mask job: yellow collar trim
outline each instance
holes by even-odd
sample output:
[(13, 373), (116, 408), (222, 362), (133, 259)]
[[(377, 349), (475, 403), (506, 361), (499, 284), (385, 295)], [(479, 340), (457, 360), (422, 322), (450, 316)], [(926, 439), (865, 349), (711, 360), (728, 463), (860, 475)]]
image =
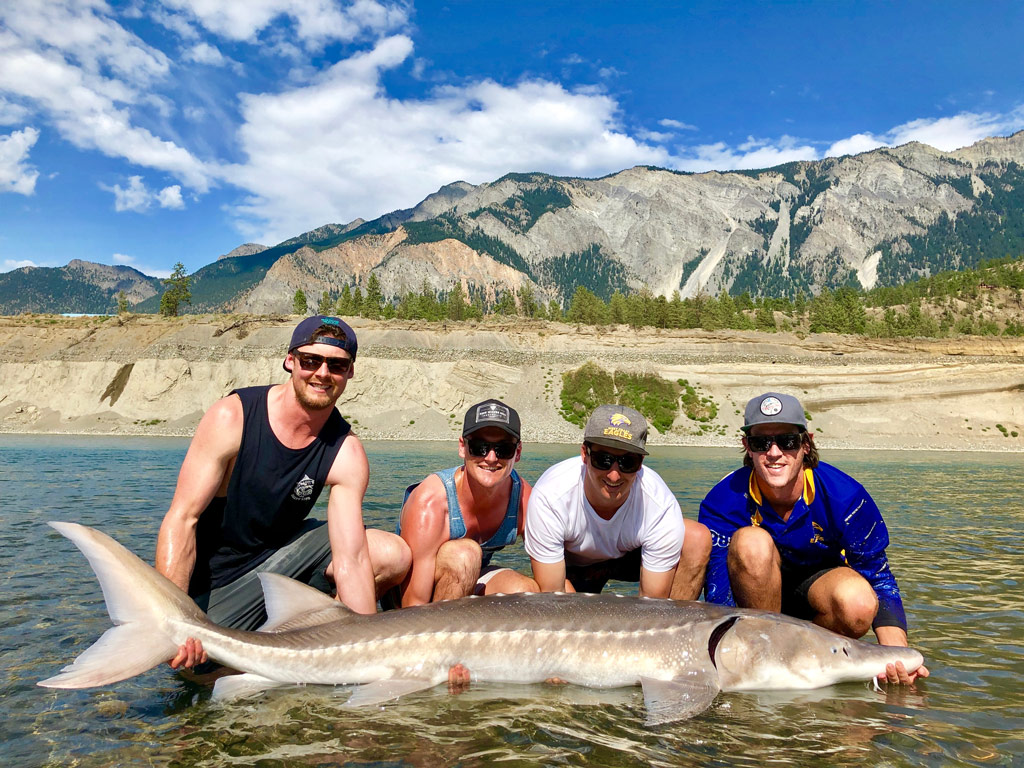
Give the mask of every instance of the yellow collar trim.
[[(804, 484), (802, 493), (804, 502), (808, 506), (813, 503), (815, 496), (815, 484), (813, 472), (811, 468), (805, 468), (804, 473)], [(756, 472), (755, 473), (752, 468), (749, 479), (749, 494), (751, 499), (759, 506), (763, 506), (763, 496), (758, 484)]]

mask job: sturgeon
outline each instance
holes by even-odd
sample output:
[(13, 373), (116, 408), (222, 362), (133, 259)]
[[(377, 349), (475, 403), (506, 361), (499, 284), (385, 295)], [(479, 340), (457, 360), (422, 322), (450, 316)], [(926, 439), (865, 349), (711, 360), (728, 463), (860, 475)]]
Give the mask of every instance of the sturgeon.
[(51, 525), (83, 551), (98, 578), (114, 625), (62, 672), (37, 684), (45, 687), (75, 689), (106, 685), (132, 677), (169, 660), (188, 636), (200, 639), (210, 658), (243, 673), (218, 679), (213, 697), (232, 698), (266, 688), (298, 684), (358, 684), (345, 707), (375, 704), (447, 681), (449, 667), (461, 662), (477, 681), (528, 683), (557, 678), (579, 685), (600, 688), (642, 685), (649, 725), (690, 718), (708, 707), (720, 691), (811, 689), (851, 680), (867, 681), (884, 672), (887, 663), (902, 662), (911, 672), (924, 662), (921, 654), (909, 648), (881, 646), (847, 638), (807, 622), (769, 612), (695, 602), (622, 596), (551, 593), (470, 597), (371, 615), (359, 615), (309, 586), (276, 574), (261, 574), (269, 621), (256, 632), (216, 626), (183, 591), (105, 533), (79, 524), (54, 521)]

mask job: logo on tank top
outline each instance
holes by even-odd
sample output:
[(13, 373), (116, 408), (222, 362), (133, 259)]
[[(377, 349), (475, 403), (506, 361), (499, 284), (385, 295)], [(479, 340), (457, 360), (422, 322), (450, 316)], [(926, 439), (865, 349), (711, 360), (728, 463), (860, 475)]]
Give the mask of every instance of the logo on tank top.
[(291, 494), (291, 498), (298, 501), (306, 501), (310, 499), (314, 489), (315, 481), (307, 475), (304, 475), (302, 479), (296, 484)]

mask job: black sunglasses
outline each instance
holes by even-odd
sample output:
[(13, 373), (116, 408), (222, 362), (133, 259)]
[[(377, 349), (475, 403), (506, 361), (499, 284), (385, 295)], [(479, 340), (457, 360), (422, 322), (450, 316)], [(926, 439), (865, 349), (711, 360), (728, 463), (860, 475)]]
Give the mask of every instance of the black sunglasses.
[(640, 468), (644, 458), (641, 454), (629, 453), (618, 456), (608, 452), (594, 449), (591, 445), (586, 447), (591, 466), (600, 471), (609, 471), (613, 465), (617, 464), (621, 472), (629, 474), (636, 473)]
[(338, 356), (332, 357), (326, 357), (312, 353), (294, 352), (293, 356), (297, 361), (301, 369), (308, 372), (317, 371), (326, 361), (328, 370), (331, 374), (338, 375), (344, 375), (350, 370), (352, 363), (352, 359)]
[(468, 452), (472, 456), (480, 458), (485, 458), (492, 449), (498, 459), (511, 459), (515, 454), (518, 446), (518, 442), (512, 440), (492, 442), (481, 439), (469, 439), (466, 443)]
[(783, 451), (793, 451), (799, 448), (803, 441), (803, 433), (788, 433), (777, 435), (751, 435), (747, 436), (747, 446), (751, 451), (760, 453), (768, 451), (774, 442)]

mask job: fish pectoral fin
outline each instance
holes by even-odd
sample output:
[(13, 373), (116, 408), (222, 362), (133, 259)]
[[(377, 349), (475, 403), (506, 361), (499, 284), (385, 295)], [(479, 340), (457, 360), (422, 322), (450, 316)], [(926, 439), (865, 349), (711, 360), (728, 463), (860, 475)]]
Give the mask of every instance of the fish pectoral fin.
[(671, 680), (662, 680), (646, 677), (640, 677), (647, 711), (646, 725), (652, 726), (690, 718), (700, 713), (708, 708), (719, 692), (720, 688), (716, 673), (703, 670), (694, 670), (685, 676)]
[(371, 706), (412, 693), (439, 685), (439, 680), (419, 678), (390, 678), (358, 686), (343, 706), (350, 707)]
[(289, 684), (271, 680), (255, 674), (245, 673), (246, 674), (228, 675), (216, 679), (211, 699), (217, 701), (230, 701), (257, 694), (269, 689), (284, 686)]

